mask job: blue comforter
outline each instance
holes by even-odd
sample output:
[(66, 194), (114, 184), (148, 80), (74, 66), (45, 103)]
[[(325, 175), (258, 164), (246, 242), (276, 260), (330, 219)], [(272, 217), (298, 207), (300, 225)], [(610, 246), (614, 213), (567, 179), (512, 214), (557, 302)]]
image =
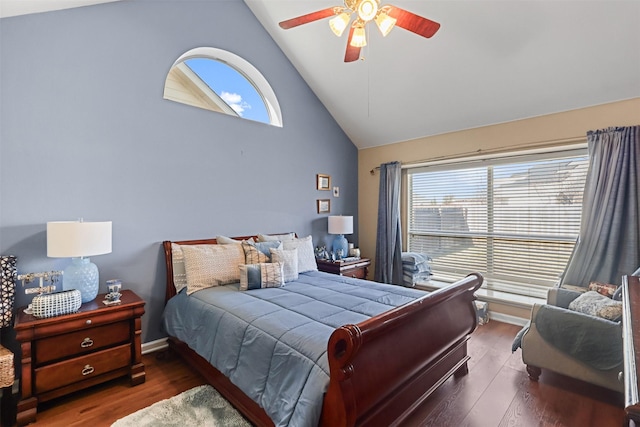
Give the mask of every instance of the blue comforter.
[(236, 284), (206, 289), (188, 296), (183, 291), (168, 302), (163, 315), (163, 324), (167, 333), (183, 341), (225, 375), (248, 396), (258, 403), (278, 426), (317, 426), (321, 414), (323, 398), (329, 382), (329, 369), (326, 355), (328, 340), (335, 328), (347, 324), (355, 324), (424, 295), (422, 291), (339, 276), (321, 272), (309, 272), (300, 275), (297, 281), (286, 283), (285, 287), (260, 289), (241, 292)]

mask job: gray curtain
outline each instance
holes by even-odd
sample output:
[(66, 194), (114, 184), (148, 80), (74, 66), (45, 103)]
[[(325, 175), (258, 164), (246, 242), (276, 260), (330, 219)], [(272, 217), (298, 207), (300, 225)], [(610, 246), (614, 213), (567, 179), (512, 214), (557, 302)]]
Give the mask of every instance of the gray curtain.
[(589, 165), (584, 192), (581, 225), (578, 241), (563, 277), (562, 284), (586, 286), (592, 281), (621, 284), (621, 276), (630, 274), (636, 270), (640, 264), (640, 125), (630, 127), (619, 127), (587, 132), (589, 156)]
[(401, 285), (403, 280), (402, 261), (402, 239), (400, 215), (401, 169), (401, 164), (397, 162), (391, 162), (380, 165), (380, 178), (377, 231), (374, 280), (378, 282)]

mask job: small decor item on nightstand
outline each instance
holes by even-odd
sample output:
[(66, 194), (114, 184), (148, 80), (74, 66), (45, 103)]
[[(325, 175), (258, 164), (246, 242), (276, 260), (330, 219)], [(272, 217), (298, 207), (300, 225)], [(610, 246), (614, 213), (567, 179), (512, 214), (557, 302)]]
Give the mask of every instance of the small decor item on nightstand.
[(108, 291), (102, 304), (109, 305), (113, 305), (121, 303), (120, 297), (122, 295), (120, 291), (121, 289), (121, 281), (117, 279), (111, 279), (106, 282)]
[(72, 290), (42, 294), (34, 297), (29, 307), (31, 312), (29, 313), (38, 318), (47, 318), (77, 312), (82, 303), (81, 298), (81, 294), (79, 290), (74, 289)]

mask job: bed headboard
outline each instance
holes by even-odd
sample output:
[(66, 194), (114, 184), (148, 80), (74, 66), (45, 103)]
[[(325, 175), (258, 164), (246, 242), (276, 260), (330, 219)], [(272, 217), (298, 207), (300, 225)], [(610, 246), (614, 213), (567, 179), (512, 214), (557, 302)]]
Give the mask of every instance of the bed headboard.
[[(171, 298), (176, 295), (176, 290), (174, 282), (173, 260), (172, 249), (172, 243), (180, 245), (193, 245), (214, 244), (218, 244), (216, 238), (210, 238), (206, 239), (189, 240), (179, 241), (163, 241), (163, 245), (165, 258), (166, 278), (165, 303)], [(257, 242), (258, 236), (256, 235), (250, 235), (246, 236), (231, 237), (235, 240), (239, 240), (239, 241), (252, 239)], [(270, 233), (271, 235), (282, 234), (290, 234), (288, 233)]]

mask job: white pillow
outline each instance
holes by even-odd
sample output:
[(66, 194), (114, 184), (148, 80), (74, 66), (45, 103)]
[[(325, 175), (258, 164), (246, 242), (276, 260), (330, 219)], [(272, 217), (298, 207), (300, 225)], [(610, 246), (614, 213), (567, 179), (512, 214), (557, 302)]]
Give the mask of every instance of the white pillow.
[(216, 236), (216, 242), (219, 244), (240, 244), (243, 242), (247, 242), (252, 243), (254, 242), (253, 238), (251, 238), (247, 241), (242, 240), (238, 240), (225, 236)]
[(277, 249), (270, 249), (271, 257), (272, 262), (279, 262), (283, 264), (284, 281), (289, 282), (298, 279), (298, 249), (291, 250)]
[(282, 241), (287, 241), (295, 239), (295, 233), (291, 232), (293, 233), (279, 234), (270, 235), (262, 234), (258, 234), (258, 242), (275, 241), (277, 240)]
[(298, 249), (298, 272), (301, 273), (318, 270), (311, 235), (302, 238), (286, 241), (288, 240), (283, 241), (283, 249), (289, 250)]
[(182, 251), (184, 255), (184, 260), (187, 282), (187, 293), (190, 294), (199, 290), (206, 288), (239, 281), (240, 277), (238, 265), (244, 264), (244, 254), (241, 245), (232, 244), (224, 245), (208, 245), (182, 245)]

